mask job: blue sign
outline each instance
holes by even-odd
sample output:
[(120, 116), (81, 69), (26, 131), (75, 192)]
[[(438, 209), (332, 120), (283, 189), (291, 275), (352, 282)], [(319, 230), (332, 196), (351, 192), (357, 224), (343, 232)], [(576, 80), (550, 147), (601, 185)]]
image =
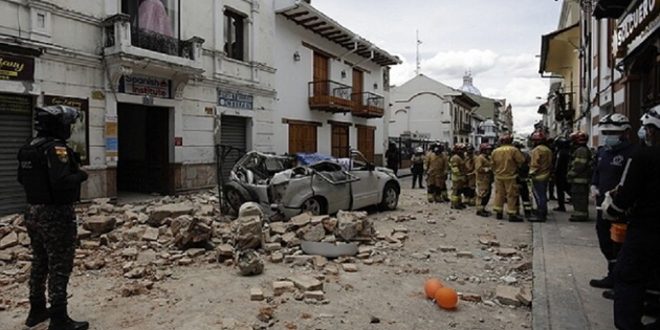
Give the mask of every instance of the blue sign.
[(246, 94), (218, 89), (218, 105), (224, 107), (251, 110), (253, 109), (253, 96)]

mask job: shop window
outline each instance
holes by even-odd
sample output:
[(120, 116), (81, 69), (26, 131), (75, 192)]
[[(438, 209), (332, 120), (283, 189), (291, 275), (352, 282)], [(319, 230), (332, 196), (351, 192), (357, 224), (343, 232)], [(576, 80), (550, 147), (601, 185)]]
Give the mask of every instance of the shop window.
[(228, 57), (238, 60), (243, 61), (245, 60), (244, 52), (245, 42), (245, 24), (246, 16), (240, 13), (227, 9), (224, 12), (224, 39), (225, 37), (224, 51)]

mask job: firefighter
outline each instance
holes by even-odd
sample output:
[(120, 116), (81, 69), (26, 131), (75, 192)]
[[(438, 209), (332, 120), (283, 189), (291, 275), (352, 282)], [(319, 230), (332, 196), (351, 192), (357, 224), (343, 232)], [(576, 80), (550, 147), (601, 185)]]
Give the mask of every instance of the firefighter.
[(530, 172), (529, 174), (532, 181), (533, 192), (537, 206), (536, 221), (546, 221), (547, 215), (547, 197), (548, 183), (552, 171), (553, 155), (552, 151), (545, 144), (547, 140), (543, 131), (537, 131), (532, 134), (531, 138), (532, 142), (535, 146), (531, 153)]
[(518, 186), (519, 194), (521, 202), (522, 200), (521, 206), (522, 204), (525, 219), (529, 220), (533, 220), (532, 215), (533, 211), (532, 204), (528, 182), (530, 169), (530, 164), (531, 160), (530, 155), (526, 152), (522, 150), (524, 146), (520, 143), (514, 143), (515, 147), (521, 152), (524, 158), (524, 162), (520, 166), (518, 170), (518, 176), (516, 181)]
[(442, 191), (446, 190), (446, 186), (445, 179), (446, 181), (447, 161), (443, 154), (443, 146), (440, 144), (433, 144), (431, 149), (427, 154), (424, 161), (427, 177), (427, 199), (429, 203), (436, 202), (443, 202)]
[(588, 206), (589, 192), (590, 188), (589, 185), (591, 178), (591, 151), (587, 146), (588, 136), (584, 132), (576, 131), (570, 135), (570, 138), (573, 150), (571, 156), (570, 166), (567, 176), (568, 180), (571, 185), (571, 198), (573, 206), (573, 212), (568, 221), (589, 221)]
[(491, 214), (486, 208), (491, 196), (493, 177), (491, 166), (490, 154), (492, 150), (492, 146), (487, 143), (480, 144), (479, 154), (475, 159), (475, 171), (477, 194), (477, 215), (484, 217), (489, 217)]
[(466, 201), (467, 206), (475, 206), (476, 204), (475, 198), (476, 194), (476, 182), (475, 163), (475, 159), (474, 155), (475, 151), (473, 146), (469, 145), (465, 153), (465, 166), (467, 178), (467, 185), (465, 189)]
[(507, 206), (507, 212), (509, 217), (509, 221), (514, 222), (522, 221), (518, 215), (518, 188), (516, 181), (519, 167), (523, 164), (525, 160), (523, 154), (516, 148), (512, 145), (513, 137), (509, 134), (504, 134), (499, 138), (500, 146), (492, 152), (491, 158), (492, 166), (495, 178), (495, 198), (493, 210), (496, 212), (496, 219), (503, 219), (503, 206), (506, 199)]
[(653, 324), (642, 325), (646, 290), (649, 282), (658, 281), (657, 277), (660, 272), (660, 264), (657, 259), (660, 254), (660, 223), (658, 219), (660, 208), (658, 201), (660, 194), (660, 152), (660, 106), (656, 106), (647, 112), (642, 119), (644, 128), (643, 139), (645, 146), (637, 149), (625, 166), (623, 178), (613, 192), (606, 192), (602, 207), (605, 219), (617, 219), (623, 217), (628, 220), (627, 232), (614, 271), (614, 316), (615, 326), (619, 329), (660, 329), (660, 321), (656, 320)]
[(569, 191), (569, 185), (567, 179), (567, 174), (570, 161), (570, 141), (564, 137), (561, 136), (555, 139), (555, 155), (556, 153), (553, 172), (554, 180), (557, 191), (557, 200), (558, 206), (553, 209), (555, 211), (566, 212), (565, 205), (565, 196)]
[[(591, 198), (596, 200), (596, 205), (600, 206), (604, 198), (604, 193), (613, 189), (619, 184), (623, 171), (628, 160), (636, 149), (636, 145), (630, 143), (631, 125), (627, 117), (621, 114), (616, 113), (607, 115), (599, 121), (598, 126), (600, 133), (604, 140), (604, 146), (597, 154), (597, 163), (594, 169), (591, 181)], [(621, 244), (612, 241), (610, 233), (611, 222), (602, 218), (602, 210), (597, 210), (596, 228), (600, 249), (607, 261), (607, 275), (601, 279), (591, 279), (590, 285), (597, 288), (604, 288), (609, 289), (613, 288), (613, 270)]]
[(450, 160), (451, 179), (452, 183), (451, 208), (454, 209), (464, 209), (465, 207), (462, 201), (462, 195), (464, 194), (467, 187), (467, 172), (465, 164), (465, 153), (466, 149), (464, 144), (459, 143), (454, 145), (452, 152), (453, 154)]
[[(29, 283), (29, 294), (30, 310), (25, 324), (29, 327), (34, 327), (50, 318), (49, 330), (84, 330), (89, 328), (88, 322), (78, 322), (71, 319), (68, 314), (67, 307), (68, 298), (67, 289), (74, 262), (77, 233), (76, 216), (73, 204), (80, 200), (81, 183), (88, 178), (87, 173), (80, 169), (80, 157), (65, 143), (71, 137), (71, 127), (80, 116), (79, 112), (73, 108), (59, 105), (35, 109), (35, 128), (38, 135), (21, 148), (18, 154), (19, 166), (17, 179), (23, 186), (29, 205), (24, 216), (32, 250), (32, 264)], [(50, 309), (46, 308), (46, 286), (47, 284)]]

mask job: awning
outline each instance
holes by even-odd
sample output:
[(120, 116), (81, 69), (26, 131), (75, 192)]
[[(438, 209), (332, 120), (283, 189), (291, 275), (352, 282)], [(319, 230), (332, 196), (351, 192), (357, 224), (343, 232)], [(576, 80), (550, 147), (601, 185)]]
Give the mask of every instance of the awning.
[(576, 51), (579, 47), (580, 43), (580, 29), (579, 22), (573, 25), (542, 36), (542, 43), (540, 64), (539, 73), (543, 74), (545, 72), (559, 73), (561, 69), (569, 66), (574, 59), (578, 55)]
[(304, 1), (298, 0), (291, 0), (287, 1), (282, 1), (287, 4), (275, 9), (277, 13), (290, 20), (296, 24), (312, 32), (349, 50), (353, 50), (357, 44), (356, 54), (372, 61), (382, 66), (401, 64), (403, 62), (396, 56), (392, 55), (376, 46), (338, 23)]
[(596, 19), (609, 18), (617, 19), (621, 16), (629, 5), (631, 1), (629, 0), (598, 0), (594, 6), (593, 15)]

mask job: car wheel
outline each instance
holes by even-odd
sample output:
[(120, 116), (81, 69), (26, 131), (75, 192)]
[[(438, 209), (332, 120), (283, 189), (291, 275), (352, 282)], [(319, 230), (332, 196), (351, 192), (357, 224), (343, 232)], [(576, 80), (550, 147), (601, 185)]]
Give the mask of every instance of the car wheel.
[(303, 203), (301, 209), (303, 214), (304, 213), (308, 212), (314, 215), (318, 215), (323, 214), (324, 209), (323, 206), (322, 202), (317, 198), (309, 198)]
[(381, 207), (386, 210), (394, 210), (397, 208), (399, 196), (399, 192), (394, 184), (389, 183), (385, 187), (383, 193), (383, 198), (381, 203)]
[(242, 195), (240, 191), (234, 188), (226, 188), (228, 189), (224, 192), (226, 197), (225, 197), (229, 205), (236, 214), (242, 205), (246, 202), (247, 202), (246, 198)]

